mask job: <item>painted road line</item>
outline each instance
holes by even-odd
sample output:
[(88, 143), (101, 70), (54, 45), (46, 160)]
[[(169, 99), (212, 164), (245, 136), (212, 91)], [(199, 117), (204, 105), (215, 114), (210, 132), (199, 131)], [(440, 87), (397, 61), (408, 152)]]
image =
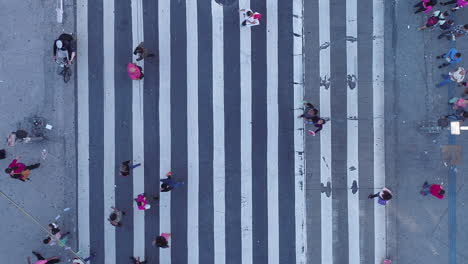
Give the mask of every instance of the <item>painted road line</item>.
[(78, 131), (77, 136), (78, 144), (77, 148), (78, 162), (78, 226), (79, 246), (78, 250), (84, 255), (88, 256), (90, 251), (90, 217), (89, 168), (89, 96), (88, 41), (88, 0), (78, 0), (77, 5), (77, 17), (79, 18), (76, 23), (77, 31), (77, 51), (80, 55), (80, 59), (77, 63), (77, 127)]
[(222, 264), (226, 262), (225, 243), (225, 164), (224, 127), (224, 67), (223, 44), (223, 7), (212, 0), (213, 59), (213, 136), (214, 140), (213, 165), (213, 192), (214, 222), (214, 259), (216, 264)]
[[(330, 65), (330, 4), (329, 0), (321, 0), (319, 3), (319, 34), (320, 54), (319, 59), (321, 84), (320, 85), (320, 107), (321, 115), (325, 117), (330, 117), (331, 112), (330, 99), (330, 80), (331, 76)], [(333, 263), (333, 239), (332, 216), (332, 194), (328, 197), (326, 192), (322, 192), (321, 197), (321, 264)], [(320, 171), (321, 183), (325, 186), (332, 186), (331, 167), (332, 163), (331, 142), (331, 130), (332, 122), (327, 122), (320, 134), (320, 150), (321, 154), (320, 167)]]
[[(159, 55), (159, 67), (160, 73), (159, 78), (159, 121), (160, 145), (160, 175), (161, 179), (165, 178), (166, 173), (171, 170), (171, 115), (170, 98), (171, 62), (170, 53), (171, 55), (170, 20), (170, 0), (160, 0), (158, 3), (158, 11)], [(160, 195), (159, 209), (160, 211), (160, 226), (159, 230), (164, 233), (171, 233), (171, 216), (170, 212), (171, 204), (171, 195)], [(159, 263), (171, 263), (171, 248), (159, 250)]]
[[(360, 250), (359, 199), (359, 193), (352, 188), (353, 184), (359, 185), (359, 162), (358, 139), (358, 98), (357, 75), (358, 71), (357, 58), (357, 41), (352, 41), (348, 40), (346, 43), (347, 53), (347, 117), (349, 118), (347, 121), (347, 184), (348, 188), (347, 192), (348, 214), (348, 226), (349, 264), (360, 264)], [(357, 38), (357, 0), (346, 0), (346, 36)]]
[[(294, 144), (295, 156), (294, 160), (295, 164), (295, 225), (296, 247), (296, 263), (301, 264), (306, 264), (307, 242), (305, 193), (306, 180), (305, 177), (305, 162), (303, 154), (304, 152), (304, 124), (302, 120), (297, 118), (297, 116), (302, 115), (301, 110), (295, 110), (293, 118), (294, 118)], [(294, 90), (294, 102), (301, 102), (304, 97), (304, 78), (303, 37), (303, 12), (304, 8), (303, 4), (303, 0), (293, 0), (293, 31), (295, 35), (299, 35), (300, 37), (295, 36), (293, 45), (293, 54), (295, 54), (293, 60)]]
[[(104, 170), (104, 208), (106, 216), (112, 206), (115, 206), (115, 117), (115, 85), (114, 70), (115, 66), (114, 59), (115, 42), (114, 33), (114, 0), (103, 0), (103, 34), (104, 70), (103, 74), (104, 96), (104, 160), (103, 168)], [(104, 220), (104, 233), (105, 263), (116, 263), (116, 250), (115, 227), (109, 224), (106, 217)]]
[(197, 0), (186, 0), (186, 7), (187, 46), (187, 137), (188, 170), (187, 201), (187, 240), (190, 244), (187, 249), (187, 259), (194, 264), (199, 264), (199, 213), (198, 215), (199, 207), (199, 138), (198, 115), (198, 33)]
[[(240, 78), (241, 100), (240, 104), (241, 118), (241, 202), (241, 226), (242, 260), (242, 264), (252, 264), (253, 259), (252, 216), (252, 99), (251, 50), (251, 27), (240, 27)], [(239, 0), (239, 9), (248, 8), (250, 5), (250, 0)]]
[(278, 183), (278, 158), (279, 122), (278, 117), (279, 113), (278, 104), (278, 4), (277, 0), (267, 0), (266, 6), (267, 10), (267, 22), (266, 26), (267, 36), (267, 110), (268, 127), (267, 134), (267, 194), (268, 236), (268, 264), (279, 264), (279, 206)]
[[(384, 95), (384, 18), (385, 13), (384, 4), (384, 0), (373, 0), (373, 36), (372, 69), (373, 91), (374, 148), (374, 189), (377, 190), (385, 186), (385, 142)], [(386, 255), (386, 214), (385, 207), (375, 202), (374, 207), (374, 222), (375, 238), (374, 242), (375, 252), (375, 263), (381, 262)]]
[[(144, 124), (144, 81), (132, 81), (132, 124), (133, 158), (136, 163), (143, 163), (138, 169), (132, 171), (133, 187), (133, 198), (144, 192)], [(134, 207), (133, 222), (133, 230), (134, 246), (133, 251), (134, 256), (139, 256), (143, 261), (145, 258), (145, 224), (144, 211), (139, 211), (135, 203), (133, 203)], [(144, 40), (143, 19), (143, 7), (142, 0), (131, 0), (132, 18), (132, 47), (135, 47)], [(140, 67), (144, 68), (144, 64), (141, 60), (140, 62), (136, 62)]]

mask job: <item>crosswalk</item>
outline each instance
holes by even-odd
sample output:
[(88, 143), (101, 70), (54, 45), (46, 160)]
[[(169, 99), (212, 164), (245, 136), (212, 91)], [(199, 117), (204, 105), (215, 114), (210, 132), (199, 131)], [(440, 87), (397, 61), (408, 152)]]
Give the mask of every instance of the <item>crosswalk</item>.
[[(368, 162), (360, 162), (360, 90), (359, 41), (346, 41), (345, 74), (357, 83), (352, 89), (342, 88), (338, 95), (345, 94), (344, 111), (348, 117), (343, 125), (336, 116), (336, 70), (333, 60), (335, 33), (330, 6), (337, 4), (335, 0), (320, 0), (307, 3), (300, 0), (240, 0), (232, 4), (219, 5), (216, 1), (184, 0), (147, 1), (143, 0), (77, 0), (77, 28), (78, 162), (79, 250), (84, 254), (97, 253), (92, 263), (128, 263), (130, 255), (155, 263), (230, 263), (234, 264), (281, 263), (365, 263), (371, 255), (376, 262), (385, 254), (384, 225), (374, 225), (373, 253), (368, 255), (360, 237), (368, 237), (360, 227), (370, 206), (361, 206), (365, 195), (348, 188), (356, 182), (359, 187), (370, 183), (377, 189), (384, 184), (383, 83), (383, 67), (375, 67), (383, 62), (383, 33), (373, 39), (372, 68), (374, 91), (373, 128), (374, 180), (364, 183), (360, 180)], [(309, 5), (315, 5), (314, 13), (318, 27), (315, 53), (318, 59), (314, 70), (321, 79), (310, 85), (303, 59), (308, 56), (303, 37), (307, 11)], [(303, 121), (296, 118), (300, 113), (305, 88), (305, 95), (314, 97), (322, 115), (331, 119), (317, 137), (305, 138)], [(140, 82), (128, 79), (125, 66), (136, 59), (132, 55), (133, 50), (141, 41), (158, 56), (137, 62), (146, 76)], [(359, 35), (358, 0), (347, 0), (344, 38)], [(250, 8), (263, 14), (260, 26), (240, 28), (239, 9)], [(169, 171), (186, 184), (168, 193), (159, 193), (159, 182)], [(139, 211), (132, 199), (142, 192), (159, 198), (148, 211)], [(383, 32), (383, 0), (373, 0), (374, 32)], [(106, 221), (112, 205), (126, 212), (121, 227), (113, 227)], [(119, 176), (119, 162), (130, 159), (143, 164), (126, 177)], [(170, 248), (160, 249), (153, 246), (151, 241), (161, 233), (171, 233)], [(385, 208), (375, 206), (372, 212), (375, 223), (385, 221)], [(337, 154), (336, 139), (345, 143), (345, 163), (334, 161), (344, 157)], [(348, 187), (343, 195), (335, 191), (335, 181)], [(344, 171), (345, 182), (336, 181), (336, 175)], [(355, 169), (337, 171), (336, 164)], [(323, 191), (322, 184), (331, 186), (332, 192)], [(339, 245), (344, 237), (347, 242), (344, 248)], [(346, 214), (337, 212), (346, 207)], [(343, 135), (338, 132), (344, 124)], [(312, 144), (315, 149), (304, 148)]]

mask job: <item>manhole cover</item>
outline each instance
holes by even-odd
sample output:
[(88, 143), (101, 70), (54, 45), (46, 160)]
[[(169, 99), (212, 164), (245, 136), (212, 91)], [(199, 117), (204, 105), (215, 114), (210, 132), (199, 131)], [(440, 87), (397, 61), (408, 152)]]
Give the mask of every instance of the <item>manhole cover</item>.
[(230, 5), (234, 4), (237, 0), (215, 0), (215, 2), (217, 2), (219, 4), (227, 6)]

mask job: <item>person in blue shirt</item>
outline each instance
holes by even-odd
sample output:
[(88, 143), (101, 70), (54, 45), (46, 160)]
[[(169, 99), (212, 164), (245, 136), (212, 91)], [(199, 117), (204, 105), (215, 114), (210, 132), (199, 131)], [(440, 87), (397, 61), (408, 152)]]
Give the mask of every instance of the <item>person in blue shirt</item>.
[(175, 188), (182, 186), (185, 183), (176, 181), (172, 178), (172, 172), (168, 172), (166, 175), (167, 178), (165, 179), (161, 179), (160, 182), (162, 182), (160, 191), (163, 192), (168, 192)]
[(450, 48), (450, 49), (447, 53), (436, 57), (438, 59), (444, 59), (447, 61), (437, 67), (440, 68), (445, 67), (451, 64), (458, 63), (462, 61), (461, 54), (462, 53), (458, 52), (455, 48)]

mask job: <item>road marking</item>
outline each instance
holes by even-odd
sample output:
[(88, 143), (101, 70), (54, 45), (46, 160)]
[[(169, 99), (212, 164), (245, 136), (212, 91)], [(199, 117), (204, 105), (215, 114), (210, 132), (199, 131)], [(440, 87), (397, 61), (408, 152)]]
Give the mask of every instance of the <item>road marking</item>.
[[(384, 0), (373, 0), (373, 49), (372, 58), (373, 68), (372, 72), (373, 86), (373, 102), (374, 146), (374, 189), (380, 189), (385, 186), (385, 130), (384, 107), (385, 98), (384, 97), (384, 17), (385, 13)], [(386, 214), (385, 207), (375, 202), (374, 207), (374, 218), (375, 238), (374, 242), (375, 252), (375, 263), (381, 262), (386, 256)]]
[[(144, 119), (144, 81), (132, 81), (132, 122), (133, 160), (137, 163), (141, 163), (143, 165), (132, 171), (133, 187), (133, 198), (144, 192)], [(139, 211), (135, 203), (133, 203), (134, 208), (133, 221), (133, 228), (134, 246), (133, 251), (135, 256), (140, 257), (143, 261), (145, 258), (145, 226), (144, 211)], [(144, 40), (143, 19), (143, 11), (142, 0), (134, 0), (131, 2), (132, 16), (132, 47), (136, 47)], [(144, 63), (141, 61), (136, 63), (144, 69)]]
[[(331, 76), (330, 65), (330, 4), (329, 0), (321, 0), (319, 3), (319, 32), (319, 44), (321, 45), (319, 61), (320, 61), (320, 76), (321, 80), (320, 89), (320, 107), (321, 115), (325, 117), (330, 117), (331, 113), (330, 100), (330, 80)], [(332, 236), (333, 232), (332, 223), (332, 194), (328, 198), (326, 192), (321, 192), (321, 263), (326, 264), (333, 263), (333, 241)], [(332, 122), (328, 122), (320, 132), (320, 148), (321, 154), (320, 167), (321, 183), (325, 186), (332, 184), (331, 171), (332, 160), (331, 141), (331, 130)]]
[[(160, 72), (159, 87), (159, 130), (161, 140), (160, 143), (160, 178), (166, 178), (165, 174), (171, 170), (171, 110), (170, 106), (171, 98), (170, 94), (171, 66), (171, 60), (170, 56), (171, 52), (170, 17), (170, 0), (160, 0), (158, 4), (159, 48), (159, 68)], [(166, 233), (171, 233), (171, 216), (170, 212), (171, 204), (170, 193), (160, 195), (160, 231)], [(170, 248), (160, 250), (160, 263), (171, 263), (171, 246)]]
[[(306, 180), (305, 177), (305, 163), (303, 154), (304, 152), (304, 124), (302, 120), (297, 118), (301, 113), (301, 110), (294, 110), (294, 128), (295, 172), (295, 215), (296, 263), (301, 264), (306, 264), (307, 244), (306, 216), (305, 193)], [(294, 68), (293, 70), (295, 87), (294, 88), (294, 102), (301, 102), (304, 97), (304, 80), (303, 41), (303, 0), (293, 0), (293, 32), (301, 37), (294, 37), (294, 41), (293, 54), (295, 54), (293, 61)]]
[(79, 251), (88, 257), (90, 250), (90, 214), (89, 169), (89, 90), (88, 47), (88, 0), (78, 0), (77, 5), (77, 17), (79, 18), (76, 23), (77, 31), (77, 51), (80, 55), (80, 59), (77, 63), (77, 131), (78, 129), (77, 138), (78, 144), (77, 148), (78, 162), (78, 223)]
[[(108, 214), (111, 206), (115, 206), (115, 117), (115, 86), (114, 69), (115, 65), (114, 60), (115, 51), (114, 26), (114, 0), (103, 0), (103, 34), (104, 70), (103, 76), (104, 94), (104, 162), (103, 166), (104, 176), (104, 205), (105, 215)], [(116, 263), (116, 250), (115, 227), (109, 224), (106, 217), (101, 221), (104, 221), (105, 247), (105, 263)]]
[[(352, 186), (359, 183), (359, 168), (358, 133), (358, 96), (357, 75), (358, 71), (357, 48), (357, 41), (346, 41), (347, 55), (347, 78), (348, 82), (347, 93), (347, 116), (352, 117), (357, 119), (347, 119), (347, 183), (348, 189), (347, 193), (348, 213), (348, 226), (349, 264), (360, 264), (360, 250), (359, 199), (359, 192), (353, 192)], [(357, 37), (357, 0), (346, 0), (346, 36)]]
[(213, 188), (214, 224), (214, 259), (216, 264), (222, 264), (226, 262), (225, 251), (225, 168), (224, 115), (224, 67), (223, 44), (223, 7), (212, 0), (213, 59), (213, 136), (214, 140), (213, 171)]
[[(241, 226), (242, 260), (242, 264), (251, 264), (253, 260), (252, 216), (252, 123), (252, 98), (251, 53), (251, 27), (240, 27), (240, 78), (241, 100), (240, 104), (241, 118), (241, 202)], [(239, 0), (239, 9), (248, 8), (250, 5), (250, 0)]]
[(268, 264), (279, 264), (279, 206), (278, 183), (278, 158), (279, 122), (278, 117), (279, 113), (278, 106), (278, 11), (277, 0), (267, 0), (266, 6), (267, 10), (267, 22), (266, 26), (267, 36), (267, 114), (268, 123), (267, 136), (267, 197), (268, 233)]
[(187, 257), (190, 261), (190, 263), (199, 264), (199, 213), (198, 215), (199, 207), (199, 138), (198, 115), (198, 53), (197, 0), (186, 0), (186, 6), (187, 46), (187, 115), (188, 119), (187, 128), (187, 132), (188, 172), (188, 179), (187, 183), (188, 193), (187, 226), (187, 240), (190, 244), (187, 249), (188, 250)]

